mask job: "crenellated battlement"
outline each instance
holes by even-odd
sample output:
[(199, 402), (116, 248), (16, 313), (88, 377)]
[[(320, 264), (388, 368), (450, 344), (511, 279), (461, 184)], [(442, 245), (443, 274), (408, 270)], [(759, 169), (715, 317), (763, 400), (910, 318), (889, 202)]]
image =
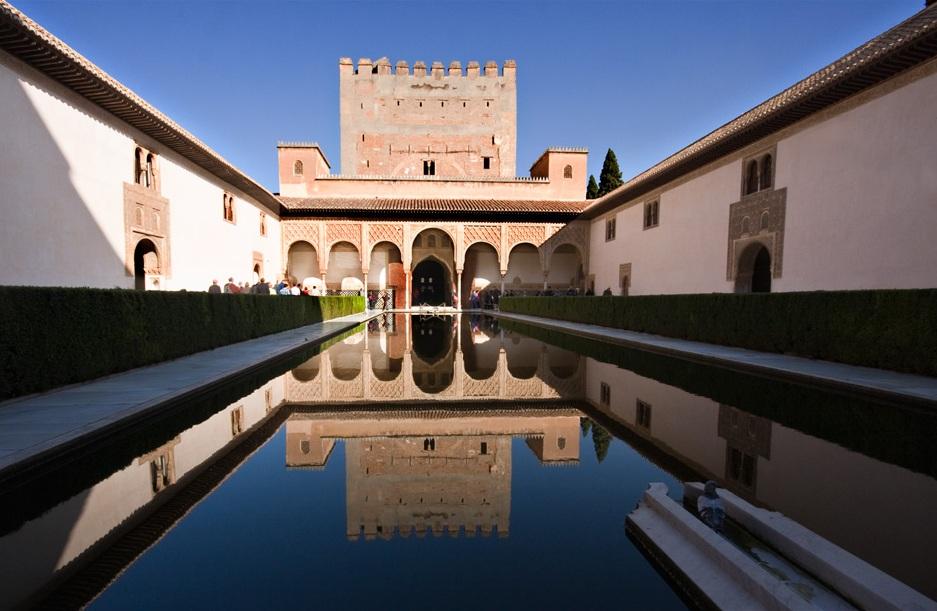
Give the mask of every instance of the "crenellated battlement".
[(516, 60), (506, 59), (500, 66), (496, 61), (490, 60), (486, 61), (483, 68), (477, 60), (468, 61), (464, 71), (462, 62), (455, 60), (450, 62), (447, 68), (442, 61), (434, 61), (429, 64), (420, 60), (414, 61), (411, 73), (410, 64), (405, 60), (398, 60), (394, 64), (385, 56), (375, 61), (365, 57), (359, 58), (356, 65), (350, 57), (344, 57), (339, 59), (339, 70), (342, 75), (359, 77), (380, 76), (446, 78), (456, 78), (497, 77), (512, 79), (516, 77)]

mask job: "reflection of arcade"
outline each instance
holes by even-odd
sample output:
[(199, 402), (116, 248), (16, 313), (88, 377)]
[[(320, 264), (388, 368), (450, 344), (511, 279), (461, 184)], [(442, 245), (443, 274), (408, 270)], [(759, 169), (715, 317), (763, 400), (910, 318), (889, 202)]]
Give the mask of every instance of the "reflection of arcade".
[(557, 348), (546, 350), (542, 343), (520, 335), (500, 330), (495, 320), (488, 317), (463, 317), (461, 326), (458, 316), (424, 317), (388, 313), (370, 322), (367, 333), (350, 337), (311, 359), (286, 376), (287, 402), (394, 401), (431, 400), (541, 399), (582, 396), (584, 373), (583, 361), (578, 354)]
[(286, 422), (286, 465), (291, 468), (324, 468), (337, 439), (345, 441), (347, 534), (350, 539), (417, 535), (442, 534), (474, 536), (478, 529), (486, 537), (496, 530), (499, 536), (508, 536), (511, 504), (511, 441), (513, 436), (522, 436), (543, 465), (579, 464), (579, 418), (582, 412), (568, 407), (549, 409), (544, 405), (504, 410), (453, 409), (428, 411), (417, 405), (391, 411), (346, 411), (293, 413)]

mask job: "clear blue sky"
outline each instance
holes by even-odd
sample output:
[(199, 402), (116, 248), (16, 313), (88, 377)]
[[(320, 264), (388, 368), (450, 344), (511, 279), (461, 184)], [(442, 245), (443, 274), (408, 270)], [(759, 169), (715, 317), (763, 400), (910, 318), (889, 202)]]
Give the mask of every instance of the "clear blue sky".
[(280, 140), (315, 140), (321, 143), (336, 173), (339, 169), (338, 58), (342, 56), (434, 61), (518, 60), (518, 173), (523, 175), (546, 146), (584, 146), (590, 149), (590, 169), (597, 177), (607, 148), (614, 148), (627, 179), (923, 8), (924, 0), (688, 2), (599, 2), (534, 0), (493, 3), (449, 2), (178, 1), (11, 0), (20, 9), (147, 100), (272, 191), (277, 190), (275, 141)]

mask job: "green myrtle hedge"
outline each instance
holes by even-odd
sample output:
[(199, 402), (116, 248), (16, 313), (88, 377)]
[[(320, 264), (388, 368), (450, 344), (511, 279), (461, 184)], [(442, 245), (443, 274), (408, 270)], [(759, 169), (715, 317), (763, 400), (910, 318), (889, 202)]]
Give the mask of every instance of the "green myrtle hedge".
[(326, 297), (212, 294), (197, 292), (151, 292), (117, 289), (38, 287), (0, 287), (0, 400), (86, 380), (333, 318), (364, 311), (364, 297)]
[(503, 297), (500, 303), (501, 311), (625, 329), (671, 337), (777, 353), (794, 354), (807, 357), (933, 376), (937, 376), (937, 289), (744, 294), (708, 294), (577, 297)]

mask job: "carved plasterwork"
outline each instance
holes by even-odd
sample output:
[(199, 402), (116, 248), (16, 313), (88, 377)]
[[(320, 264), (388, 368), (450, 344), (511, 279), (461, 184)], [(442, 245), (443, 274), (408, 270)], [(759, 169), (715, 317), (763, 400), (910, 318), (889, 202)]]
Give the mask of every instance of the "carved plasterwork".
[(312, 245), (315, 250), (318, 258), (320, 249), (319, 234), (319, 222), (310, 220), (284, 220), (281, 224), (282, 260), (285, 266), (289, 259), (288, 255), (290, 246), (299, 241), (304, 241)]
[(500, 260), (501, 256), (501, 230), (499, 226), (491, 225), (464, 225), (464, 238), (463, 249), (467, 251), (472, 244), (480, 242), (491, 245), (495, 250)]
[(529, 243), (538, 247), (545, 241), (545, 231), (543, 225), (512, 225), (507, 227), (507, 253), (518, 244), (523, 243)]
[(125, 257), (125, 271), (127, 276), (134, 276), (134, 253), (138, 243), (144, 239), (150, 240), (156, 248), (156, 256), (145, 271), (146, 275), (159, 275), (165, 277), (171, 276), (169, 200), (161, 196), (154, 190), (136, 184), (124, 183)]
[(784, 234), (786, 209), (786, 188), (774, 190), (768, 190), (749, 195), (740, 201), (731, 204), (729, 218), (726, 279), (735, 281), (739, 258), (746, 248), (753, 243), (763, 244), (771, 254), (772, 278), (780, 278), (782, 274)]
[(361, 252), (361, 223), (340, 223), (330, 222), (326, 224), (326, 243), (330, 249), (336, 242), (345, 241), (351, 243)]
[(399, 224), (370, 224), (368, 228), (368, 241), (371, 249), (380, 242), (389, 242), (397, 246), (401, 253), (403, 252), (403, 227)]

